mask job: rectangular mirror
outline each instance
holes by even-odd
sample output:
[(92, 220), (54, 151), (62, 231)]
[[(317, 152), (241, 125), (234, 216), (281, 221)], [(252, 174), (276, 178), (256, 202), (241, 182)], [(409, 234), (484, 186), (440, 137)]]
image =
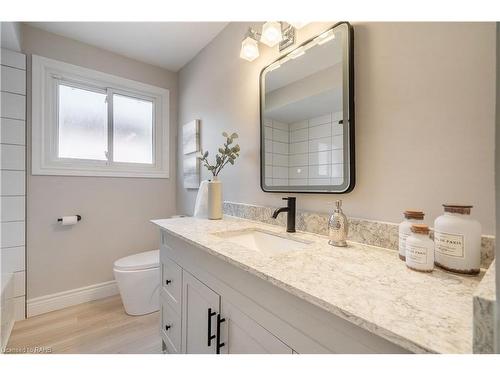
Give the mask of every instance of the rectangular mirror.
[(260, 78), (261, 149), (261, 187), (265, 192), (335, 193), (345, 193), (354, 189), (355, 179), (354, 150), (354, 106), (353, 33), (352, 26), (346, 22), (341, 22), (306, 42), (263, 69)]

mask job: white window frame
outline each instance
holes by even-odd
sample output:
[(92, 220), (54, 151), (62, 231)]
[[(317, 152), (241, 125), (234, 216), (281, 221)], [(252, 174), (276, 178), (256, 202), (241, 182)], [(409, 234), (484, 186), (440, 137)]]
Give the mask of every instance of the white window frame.
[[(96, 176), (119, 177), (169, 178), (169, 90), (70, 64), (39, 56), (32, 55), (32, 175)], [(108, 160), (95, 160), (62, 158), (58, 158), (58, 87), (60, 83), (108, 94), (108, 98), (114, 94), (123, 95), (153, 102), (153, 163), (149, 164), (117, 162)], [(109, 108), (108, 115), (108, 153), (113, 145), (112, 118), (113, 108)], [(108, 107), (113, 102), (108, 100)]]

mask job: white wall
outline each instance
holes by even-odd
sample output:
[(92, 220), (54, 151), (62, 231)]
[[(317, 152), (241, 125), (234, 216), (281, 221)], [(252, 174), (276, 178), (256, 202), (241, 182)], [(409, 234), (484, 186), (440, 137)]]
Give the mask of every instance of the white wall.
[[(28, 299), (108, 281), (113, 279), (112, 269), (113, 263), (118, 258), (135, 253), (158, 248), (158, 232), (149, 220), (155, 218), (164, 218), (175, 214), (175, 187), (176, 173), (175, 166), (177, 123), (177, 75), (164, 69), (143, 63), (82, 43), (28, 26), (23, 24), (23, 51), (29, 56), (35, 54), (78, 65), (160, 87), (170, 89), (170, 161), (170, 179), (45, 176), (31, 176), (30, 171), (30, 155), (28, 155), (27, 249)], [(57, 217), (81, 213), (83, 220), (73, 227), (62, 227), (56, 224)], [(30, 98), (28, 98), (28, 130), (30, 130)], [(28, 91), (30, 87), (30, 77), (29, 73)]]
[[(355, 43), (356, 137), (357, 182), (353, 192), (342, 195), (298, 195), (298, 208), (314, 211), (325, 212), (333, 208), (332, 202), (338, 198), (343, 199), (345, 212), (351, 216), (399, 223), (406, 208), (419, 208), (426, 211), (429, 224), (442, 212), (441, 204), (449, 201), (474, 204), (473, 215), (481, 221), (484, 234), (495, 234), (494, 177), (495, 83), (495, 23), (353, 23)], [(282, 205), (281, 194), (263, 193), (259, 186), (259, 71), (277, 57), (277, 50), (261, 47), (261, 56), (252, 63), (239, 58), (240, 42), (249, 24), (233, 23), (227, 26), (199, 55), (179, 72), (179, 125), (195, 119), (201, 119), (201, 144), (204, 149), (215, 150), (223, 139), (220, 133), (225, 130), (238, 132), (242, 153), (235, 166), (221, 172), (225, 200), (276, 206)], [(178, 211), (192, 213), (196, 191), (187, 191), (178, 183)], [(320, 32), (331, 25), (315, 23), (299, 31), (299, 42)]]

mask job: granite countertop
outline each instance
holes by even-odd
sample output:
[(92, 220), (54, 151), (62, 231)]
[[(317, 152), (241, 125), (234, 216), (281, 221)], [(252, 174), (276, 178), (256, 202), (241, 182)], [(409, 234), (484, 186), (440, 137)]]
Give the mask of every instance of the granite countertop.
[[(460, 276), (436, 269), (431, 273), (422, 273), (410, 270), (398, 257), (398, 253), (392, 250), (350, 242), (348, 247), (341, 248), (329, 246), (327, 237), (305, 232), (287, 234), (283, 228), (258, 222), (227, 216), (222, 220), (211, 220), (191, 217), (154, 220), (155, 224), (176, 236), (219, 258), (259, 277), (290, 293), (351, 322), (410, 351), (418, 353), (472, 353), (472, 325), (473, 319), (472, 296), (484, 273), (474, 277)], [(311, 242), (304, 250), (268, 256), (235, 244), (214, 233), (226, 231), (246, 230), (253, 228)]]
[(493, 261), (474, 293), (473, 300), (474, 317), (473, 332), (473, 352), (485, 354), (488, 353), (495, 353), (494, 348), (494, 334), (495, 314), (494, 314), (496, 298), (495, 275), (495, 261)]

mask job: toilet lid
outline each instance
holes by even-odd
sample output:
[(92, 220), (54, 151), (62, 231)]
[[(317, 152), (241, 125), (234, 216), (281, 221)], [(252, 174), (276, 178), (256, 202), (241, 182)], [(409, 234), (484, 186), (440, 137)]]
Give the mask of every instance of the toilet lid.
[(115, 261), (114, 265), (115, 269), (122, 270), (140, 270), (154, 268), (159, 267), (159, 250), (149, 251), (140, 253), (125, 257)]

